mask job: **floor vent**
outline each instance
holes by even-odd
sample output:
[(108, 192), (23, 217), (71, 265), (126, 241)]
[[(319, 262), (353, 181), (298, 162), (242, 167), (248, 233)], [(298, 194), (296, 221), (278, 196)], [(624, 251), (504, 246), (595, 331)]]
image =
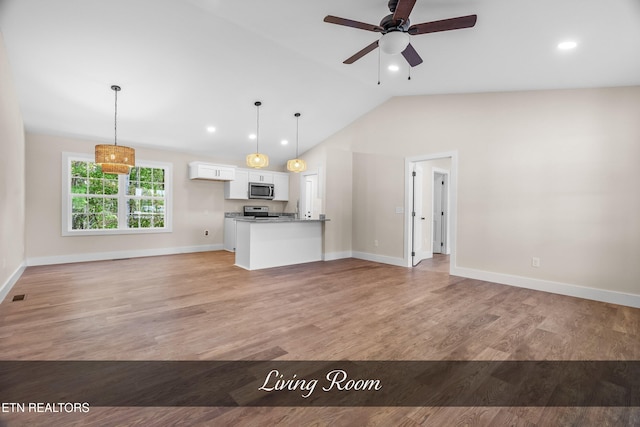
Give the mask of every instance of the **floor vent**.
[(18, 301), (22, 301), (24, 300), (26, 295), (24, 294), (20, 294), (18, 295), (14, 295), (12, 302)]

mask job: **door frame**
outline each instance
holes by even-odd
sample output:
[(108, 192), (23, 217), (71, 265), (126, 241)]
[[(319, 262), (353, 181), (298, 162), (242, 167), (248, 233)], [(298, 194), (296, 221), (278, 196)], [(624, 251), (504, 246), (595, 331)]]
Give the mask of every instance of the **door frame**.
[(451, 167), (449, 177), (449, 240), (448, 244), (450, 253), (450, 272), (457, 267), (456, 257), (457, 227), (457, 191), (458, 169), (458, 151), (454, 151), (408, 157), (405, 158), (405, 207), (404, 230), (404, 248), (403, 261), (405, 266), (412, 267), (412, 262), (411, 251), (413, 227), (412, 226), (412, 193), (413, 189), (412, 173), (416, 163), (432, 160), (447, 158), (451, 158)]

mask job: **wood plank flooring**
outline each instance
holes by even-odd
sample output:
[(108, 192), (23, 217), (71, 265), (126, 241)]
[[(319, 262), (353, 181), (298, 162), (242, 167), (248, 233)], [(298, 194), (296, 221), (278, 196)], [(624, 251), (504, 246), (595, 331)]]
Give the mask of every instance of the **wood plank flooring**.
[[(233, 254), (225, 252), (202, 253), (49, 266), (29, 267), (0, 306), (0, 360), (377, 360), (640, 360), (640, 309), (614, 305), (450, 276), (445, 255), (424, 261), (412, 269), (348, 259), (248, 272), (233, 266)], [(90, 414), (0, 414), (0, 424), (15, 425), (199, 425), (430, 426), (606, 426), (640, 425), (640, 408), (538, 408), (534, 407), (390, 408), (91, 408)], [(25, 300), (12, 302), (13, 295), (25, 294)]]

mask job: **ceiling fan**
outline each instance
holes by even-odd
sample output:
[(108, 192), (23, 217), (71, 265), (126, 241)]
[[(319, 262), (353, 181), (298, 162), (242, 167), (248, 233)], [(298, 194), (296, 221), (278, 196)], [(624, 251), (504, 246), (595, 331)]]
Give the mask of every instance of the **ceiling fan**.
[(388, 5), (391, 14), (384, 17), (379, 25), (375, 25), (329, 15), (324, 18), (324, 22), (360, 29), (375, 32), (382, 33), (382, 37), (364, 48), (344, 61), (345, 64), (351, 64), (364, 56), (379, 47), (386, 53), (393, 54), (401, 53), (412, 68), (424, 62), (409, 41), (409, 36), (474, 27), (477, 19), (477, 15), (464, 16), (442, 20), (410, 25), (409, 16), (417, 0), (389, 0)]

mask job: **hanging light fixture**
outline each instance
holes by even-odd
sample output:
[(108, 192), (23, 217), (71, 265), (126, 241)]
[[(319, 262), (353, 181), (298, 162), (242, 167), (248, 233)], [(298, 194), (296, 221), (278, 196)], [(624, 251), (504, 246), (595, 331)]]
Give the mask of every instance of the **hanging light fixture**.
[(130, 168), (135, 166), (135, 150), (129, 147), (117, 145), (117, 93), (122, 89), (116, 85), (112, 85), (111, 88), (115, 93), (114, 137), (114, 145), (105, 144), (95, 145), (95, 162), (101, 166), (103, 173), (120, 174), (129, 174)]
[(407, 47), (409, 43), (409, 34), (405, 32), (401, 31), (390, 31), (382, 36), (379, 42), (379, 46), (382, 51), (388, 54), (394, 55), (403, 52)]
[(246, 162), (247, 166), (259, 169), (268, 166), (269, 162), (269, 159), (267, 155), (259, 153), (259, 108), (261, 105), (261, 101), (256, 101), (254, 104), (257, 110), (257, 119), (256, 142), (256, 152), (248, 155), (246, 158)]
[(306, 170), (307, 168), (306, 162), (303, 160), (298, 158), (298, 147), (299, 125), (299, 117), (302, 115), (299, 113), (295, 113), (294, 115), (296, 118), (296, 158), (288, 161), (287, 164), (287, 169), (292, 172), (301, 172)]

